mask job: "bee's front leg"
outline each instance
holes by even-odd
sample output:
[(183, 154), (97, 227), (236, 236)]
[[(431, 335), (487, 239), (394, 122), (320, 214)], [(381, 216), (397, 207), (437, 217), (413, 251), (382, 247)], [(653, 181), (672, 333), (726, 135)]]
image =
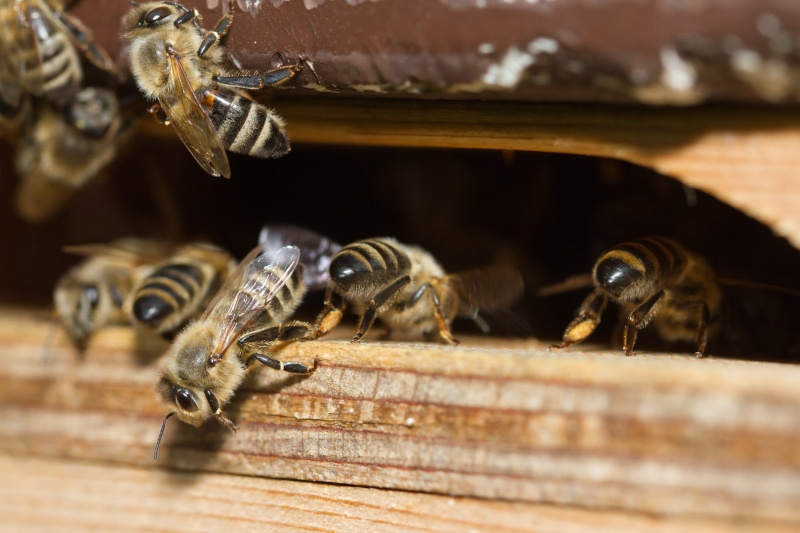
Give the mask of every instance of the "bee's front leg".
[(369, 302), (366, 310), (360, 319), (357, 328), (357, 332), (351, 342), (356, 343), (369, 331), (377, 317), (378, 310), (384, 306), (402, 290), (410, 281), (410, 276), (404, 276), (393, 283), (382, 291), (372, 299)]
[(430, 293), (434, 304), (434, 316), (436, 320), (438, 330), (441, 337), (445, 342), (451, 345), (458, 345), (460, 342), (453, 337), (448, 324), (443, 315), (441, 307), (441, 302), (438, 294), (434, 287), (431, 283), (426, 283), (418, 289), (409, 301), (406, 307), (410, 307), (416, 304), (426, 291)]
[(221, 38), (225, 35), (230, 28), (233, 18), (234, 4), (233, 0), (229, 0), (228, 12), (218, 21), (214, 29), (206, 34), (202, 41), (197, 53), (198, 57), (203, 57), (210, 48), (219, 42)]
[(603, 294), (599, 292), (593, 292), (585, 299), (581, 305), (578, 316), (569, 323), (563, 335), (562, 343), (551, 345), (548, 349), (561, 349), (580, 342), (586, 339), (596, 328), (600, 323), (603, 312), (607, 304), (607, 297)]
[(665, 295), (663, 290), (652, 295), (639, 305), (629, 314), (628, 321), (625, 325), (623, 336), (623, 347), (626, 356), (631, 356), (635, 355), (633, 349), (636, 339), (638, 330), (644, 328), (650, 320), (650, 313), (655, 304)]

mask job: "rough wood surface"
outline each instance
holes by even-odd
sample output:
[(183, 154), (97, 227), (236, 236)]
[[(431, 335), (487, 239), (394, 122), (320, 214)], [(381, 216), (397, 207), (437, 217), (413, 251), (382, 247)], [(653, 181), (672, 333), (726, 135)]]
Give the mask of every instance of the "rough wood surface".
[(212, 423), (199, 430), (176, 422), (169, 426), (159, 464), (153, 465), (152, 449), (163, 414), (152, 393), (156, 372), (155, 358), (165, 345), (160, 341), (136, 343), (132, 331), (120, 327), (98, 333), (82, 358), (58, 334), (45, 362), (42, 355), (51, 323), (20, 311), (5, 309), (0, 314), (0, 402), (0, 450), (12, 453), (241, 474), (509, 500), (517, 500), (664, 514), (800, 523), (800, 367), (662, 355), (627, 358), (617, 354), (572, 352), (548, 354), (537, 341), (475, 340), (455, 349), (431, 344), (310, 342), (289, 347), (281, 357), (319, 365), (309, 378), (287, 377), (271, 370), (260, 371), (241, 388), (228, 414), (242, 427), (237, 436)]
[(779, 524), (747, 523), (734, 525), (726, 522), (697, 519), (664, 520), (653, 517), (531, 504), (494, 501), (332, 485), (215, 474), (201, 474), (96, 464), (81, 462), (0, 455), (4, 483), (0, 484), (0, 531), (56, 531), (61, 532), (109, 531), (166, 532), (208, 531), (388, 533), (414, 532), (439, 533), (489, 532), (584, 533), (721, 533), (790, 532), (792, 528)]
[[(274, 107), (287, 118), (292, 142), (343, 145), (433, 147), (536, 151), (578, 154), (621, 159), (649, 167), (712, 195), (759, 220), (800, 248), (800, 188), (795, 176), (800, 162), (800, 109), (695, 108), (691, 109), (663, 108), (659, 109), (613, 106), (516, 104), (507, 103), (403, 102), (380, 100), (319, 100), (285, 99), (276, 102)], [(169, 135), (172, 131), (147, 119), (144, 130), (149, 134)]]

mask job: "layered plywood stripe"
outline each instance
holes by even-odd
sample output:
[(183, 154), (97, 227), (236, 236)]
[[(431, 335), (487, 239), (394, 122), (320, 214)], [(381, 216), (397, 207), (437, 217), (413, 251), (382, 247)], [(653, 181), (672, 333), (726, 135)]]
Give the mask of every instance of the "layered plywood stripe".
[[(631, 358), (604, 352), (547, 353), (537, 341), (474, 341), (457, 348), (426, 344), (311, 342), (288, 347), (280, 357), (318, 365), (311, 377), (290, 377), (265, 368), (246, 383), (228, 413), (242, 427), (237, 436), (212, 423), (199, 430), (178, 423), (170, 424), (158, 466), (184, 471), (229, 473), (522, 502), (567, 505), (595, 509), (800, 526), (800, 367), (652, 354)], [(5, 385), (0, 391), (0, 451), (13, 454), (98, 461), (153, 468), (152, 449), (164, 413), (155, 401), (152, 388), (156, 378), (154, 359), (166, 345), (158, 340), (137, 341), (129, 329), (110, 329), (98, 335), (82, 358), (58, 335), (46, 362), (42, 352), (50, 325), (40, 317), (6, 310), (0, 314), (0, 374)]]

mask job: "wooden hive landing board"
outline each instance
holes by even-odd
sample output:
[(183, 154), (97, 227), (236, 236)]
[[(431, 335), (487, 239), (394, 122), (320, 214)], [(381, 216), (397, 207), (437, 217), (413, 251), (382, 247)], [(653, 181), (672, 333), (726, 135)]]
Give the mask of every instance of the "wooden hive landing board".
[(157, 374), (155, 359), (166, 344), (156, 339), (138, 343), (130, 328), (110, 328), (98, 334), (82, 357), (58, 334), (46, 362), (41, 358), (51, 322), (16, 309), (1, 309), (0, 318), (0, 374), (5, 385), (0, 391), (0, 451), (21, 455), (113, 462), (118, 464), (324, 482), (513, 501), (567, 505), (679, 516), (800, 524), (800, 367), (653, 354), (629, 358), (610, 352), (547, 353), (539, 341), (468, 340), (458, 348), (430, 344), (314, 342), (293, 345), (282, 352), (280, 358), (318, 365), (313, 376), (295, 377), (264, 369), (245, 382), (227, 412), (242, 427), (236, 436), (212, 422), (199, 430), (176, 422), (169, 425), (159, 463), (153, 464), (152, 449), (164, 411), (156, 402), (152, 390)]

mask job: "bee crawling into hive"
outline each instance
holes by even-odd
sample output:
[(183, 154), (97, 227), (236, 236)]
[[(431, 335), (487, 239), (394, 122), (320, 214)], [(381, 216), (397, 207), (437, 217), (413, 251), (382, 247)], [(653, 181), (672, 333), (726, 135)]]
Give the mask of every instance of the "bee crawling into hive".
[(620, 304), (623, 317), (623, 350), (627, 356), (635, 355), (634, 348), (638, 331), (652, 323), (665, 341), (696, 341), (695, 357), (703, 357), (709, 338), (717, 334), (721, 307), (722, 293), (711, 268), (701, 257), (685, 249), (675, 241), (662, 237), (644, 237), (620, 244), (603, 253), (595, 264), (591, 274), (596, 289), (581, 304), (578, 316), (567, 326), (561, 343), (550, 347), (560, 349), (583, 341), (597, 328), (609, 300)]
[(479, 310), (491, 312), (508, 306), (521, 296), (523, 289), (522, 276), (513, 268), (495, 265), (447, 275), (431, 254), (418, 247), (402, 244), (392, 238), (376, 238), (359, 241), (343, 247), (331, 260), (329, 267), (330, 278), (325, 307), (317, 319), (317, 336), (323, 336), (333, 329), (341, 319), (345, 308), (349, 305), (360, 315), (356, 334), (351, 341), (359, 342), (379, 317), (389, 330), (420, 334), (438, 333), (440, 339), (449, 344), (459, 343), (451, 334), (450, 325), (457, 316), (472, 318), (485, 331), (488, 327), (478, 314)]
[(148, 99), (159, 101), (149, 109), (157, 119), (172, 125), (183, 142), (205, 171), (216, 176), (230, 177), (230, 168), (225, 150), (262, 158), (274, 158), (286, 154), (290, 148), (283, 118), (254, 100), (245, 91), (283, 84), (300, 70), (300, 66), (284, 66), (266, 73), (231, 73), (222, 66), (224, 53), (219, 41), (229, 31), (233, 18), (234, 2), (229, 0), (227, 14), (222, 17), (211, 31), (200, 29), (198, 12), (175, 2), (130, 3), (134, 6), (123, 19), (123, 34), (130, 44), (130, 65), (138, 86)]
[(197, 426), (212, 418), (235, 431), (239, 429), (221, 410), (228, 403), (248, 372), (261, 365), (296, 374), (308, 374), (311, 370), (301, 363), (280, 361), (274, 357), (276, 344), (314, 337), (312, 324), (298, 321), (286, 322), (300, 303), (306, 292), (303, 276), (303, 266), (299, 264), (300, 250), (293, 245), (266, 252), (267, 243), (253, 249), (218, 292), (202, 316), (187, 326), (176, 338), (166, 355), (161, 377), (156, 386), (157, 395), (171, 412), (165, 417), (154, 453), (155, 460), (167, 420), (174, 415), (184, 422)]

